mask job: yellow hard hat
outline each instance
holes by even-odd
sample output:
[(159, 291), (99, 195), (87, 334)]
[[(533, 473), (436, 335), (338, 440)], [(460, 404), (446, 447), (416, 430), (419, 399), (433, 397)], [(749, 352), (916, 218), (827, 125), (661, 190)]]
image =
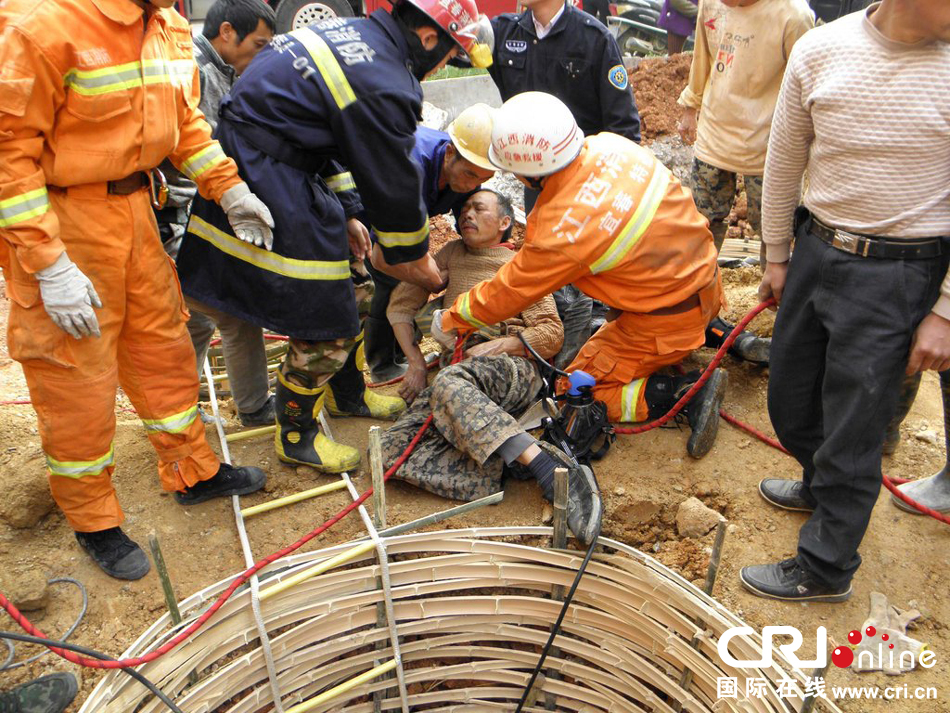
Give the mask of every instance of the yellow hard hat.
[(483, 103), (476, 103), (460, 113), (450, 125), (447, 130), (454, 147), (463, 158), (480, 167), (492, 171), (498, 170), (488, 159), (488, 153), (491, 142), (494, 109)]

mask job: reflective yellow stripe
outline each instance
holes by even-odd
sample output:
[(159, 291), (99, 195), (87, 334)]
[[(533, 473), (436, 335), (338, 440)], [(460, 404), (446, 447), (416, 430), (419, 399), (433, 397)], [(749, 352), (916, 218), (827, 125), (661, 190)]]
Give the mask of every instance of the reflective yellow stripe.
[(162, 419), (141, 419), (147, 431), (152, 432), (158, 432), (175, 434), (185, 430), (194, 422), (197, 417), (197, 404), (184, 411)]
[(472, 314), (470, 300), (470, 292), (466, 292), (461, 297), (459, 301), (458, 312), (459, 316), (471, 325), (480, 328), (488, 328), (487, 324), (475, 318)]
[(215, 142), (204, 149), (191, 156), (182, 163), (181, 169), (190, 179), (194, 180), (215, 165), (227, 159), (226, 155), (218, 142)]
[(352, 175), (350, 172), (344, 172), (327, 178), (325, 182), (332, 191), (337, 193), (356, 189), (356, 185)]
[(351, 279), (348, 260), (332, 261), (302, 260), (285, 257), (244, 242), (220, 230), (197, 216), (192, 216), (187, 231), (207, 241), (226, 254), (253, 265), (261, 269), (295, 279), (308, 280), (338, 280)]
[(165, 83), (183, 84), (191, 80), (194, 72), (194, 61), (189, 59), (175, 60), (153, 59), (143, 63), (138, 61), (94, 70), (86, 70), (70, 69), (64, 77), (64, 84), (80, 94), (91, 96), (146, 85)]
[(0, 202), (0, 227), (8, 227), (46, 213), (50, 208), (47, 189), (43, 187)]
[(426, 240), (429, 234), (429, 224), (427, 219), (419, 230), (412, 232), (385, 232), (373, 227), (377, 236), (379, 244), (385, 247), (407, 247), (416, 245)]
[(629, 383), (622, 388), (621, 397), (622, 410), (621, 422), (636, 422), (636, 408), (640, 398), (646, 379), (642, 378)]
[(356, 101), (356, 97), (338, 62), (329, 47), (324, 40), (312, 31), (304, 28), (287, 33), (303, 45), (313, 60), (325, 83), (339, 108), (343, 109)]
[(47, 454), (46, 458), (49, 470), (52, 475), (73, 478), (80, 478), (86, 476), (99, 475), (107, 468), (114, 464), (114, 443), (107, 453), (100, 458), (88, 461), (58, 461)]
[(649, 184), (635, 212), (605, 253), (592, 264), (590, 268), (592, 274), (597, 274), (611, 269), (617, 266), (636, 244), (650, 225), (657, 210), (662, 202), (669, 183), (669, 171), (662, 166), (657, 165)]

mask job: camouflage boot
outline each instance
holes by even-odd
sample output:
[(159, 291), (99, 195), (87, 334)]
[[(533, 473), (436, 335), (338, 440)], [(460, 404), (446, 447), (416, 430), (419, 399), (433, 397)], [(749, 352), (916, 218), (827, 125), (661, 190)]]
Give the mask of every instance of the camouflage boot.
[(357, 449), (333, 441), (321, 432), (316, 416), (322, 408), (327, 385), (311, 388), (298, 385), (289, 380), (288, 375), (312, 383), (309, 375), (298, 372), (291, 372), (286, 376), (278, 370), (278, 380), (275, 396), (275, 405), (277, 428), (275, 435), (275, 448), (279, 459), (284, 462), (308, 465), (324, 473), (339, 473), (359, 467), (360, 455)]
[(78, 683), (71, 673), (59, 673), (38, 678), (5, 692), (0, 692), (0, 713), (63, 713), (78, 693)]
[(359, 416), (387, 420), (395, 420), (407, 407), (406, 402), (400, 397), (382, 395), (366, 387), (364, 376), (358, 365), (358, 349), (353, 349), (341, 369), (332, 376), (327, 385), (327, 409), (332, 416)]
[(897, 410), (888, 425), (885, 435), (882, 451), (883, 455), (893, 455), (899, 447), (900, 441), (900, 426), (905, 419), (915, 400), (920, 385), (921, 373), (903, 377)]

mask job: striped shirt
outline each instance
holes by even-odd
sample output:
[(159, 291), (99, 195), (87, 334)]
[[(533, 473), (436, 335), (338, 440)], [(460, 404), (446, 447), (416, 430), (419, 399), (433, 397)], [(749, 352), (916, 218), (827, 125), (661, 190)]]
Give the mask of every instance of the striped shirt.
[[(885, 38), (868, 19), (878, 6), (873, 4), (867, 11), (852, 14), (808, 32), (793, 48), (775, 114), (766, 162), (763, 198), (763, 235), (769, 262), (783, 262), (789, 257), (794, 211), (799, 201), (803, 175), (807, 169), (807, 189), (803, 202), (823, 223), (854, 232), (908, 239), (950, 234), (950, 44), (940, 42), (905, 44)], [(935, 311), (950, 319), (950, 283), (947, 279)]]

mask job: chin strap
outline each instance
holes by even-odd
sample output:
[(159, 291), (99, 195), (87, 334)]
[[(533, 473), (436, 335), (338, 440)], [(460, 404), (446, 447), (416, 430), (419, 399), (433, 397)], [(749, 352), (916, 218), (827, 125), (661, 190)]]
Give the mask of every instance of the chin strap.
[(409, 59), (407, 66), (409, 70), (420, 83), (431, 71), (435, 69), (456, 44), (454, 40), (441, 29), (438, 33), (439, 39), (437, 45), (431, 50), (426, 50), (416, 32), (410, 29), (397, 17), (397, 21), (409, 46)]

